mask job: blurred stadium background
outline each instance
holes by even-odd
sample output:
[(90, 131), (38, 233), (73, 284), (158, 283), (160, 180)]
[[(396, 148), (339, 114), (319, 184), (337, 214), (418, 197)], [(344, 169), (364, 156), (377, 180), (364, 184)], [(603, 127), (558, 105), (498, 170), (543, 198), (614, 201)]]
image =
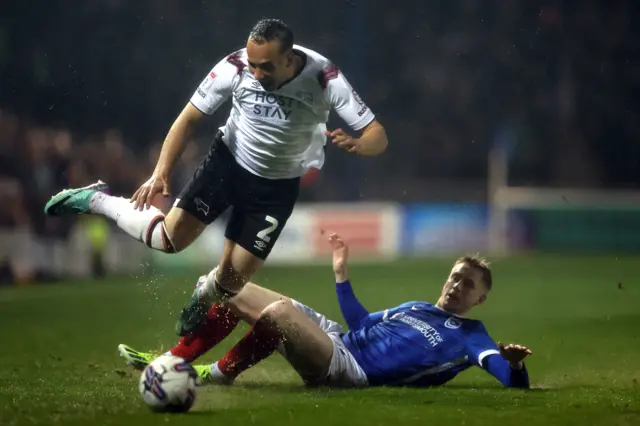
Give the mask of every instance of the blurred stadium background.
[[(494, 255), (536, 252), (640, 252), (640, 143), (640, 114), (638, 46), (637, 3), (630, 1), (505, 1), (491, 0), (372, 2), (330, 0), (322, 2), (245, 0), (240, 8), (221, 1), (197, 2), (98, 0), (73, 5), (56, 0), (46, 2), (6, 2), (0, 23), (0, 282), (27, 283), (83, 277), (139, 273), (144, 264), (167, 269), (194, 266), (210, 268), (220, 252), (224, 222), (214, 225), (186, 253), (170, 256), (154, 253), (98, 218), (46, 218), (42, 211), (45, 200), (60, 189), (102, 179), (111, 184), (115, 194), (129, 196), (150, 174), (169, 126), (205, 74), (221, 56), (243, 45), (250, 27), (259, 17), (279, 16), (292, 27), (297, 41), (333, 58), (387, 128), (391, 145), (385, 155), (371, 160), (352, 157), (329, 147), (325, 169), (305, 176), (300, 202), (269, 262), (301, 263), (326, 260), (320, 229), (341, 231), (361, 257), (376, 261), (404, 257), (433, 257), (471, 251)], [(172, 178), (174, 194), (190, 176), (208, 146), (214, 129), (226, 119), (228, 105), (217, 113), (190, 144)], [(333, 116), (331, 126), (344, 126)]]
[[(150, 417), (137, 396), (137, 375), (125, 369), (115, 350), (119, 342), (143, 349), (165, 350), (176, 341), (172, 326), (198, 275), (212, 269), (220, 255), (224, 220), (213, 225), (187, 251), (174, 256), (152, 251), (99, 217), (49, 218), (43, 215), (44, 202), (60, 189), (105, 179), (117, 195), (130, 196), (152, 171), (166, 132), (201, 80), (220, 57), (244, 45), (250, 27), (261, 17), (281, 17), (292, 27), (297, 41), (334, 59), (387, 129), (391, 146), (381, 158), (358, 158), (328, 146), (326, 168), (303, 178), (301, 200), (257, 282), (303, 301), (339, 321), (330, 269), (318, 263), (329, 262), (321, 230), (339, 231), (351, 242), (353, 255), (364, 261), (351, 269), (359, 299), (372, 311), (417, 298), (435, 301), (454, 255), (479, 251), (494, 261), (495, 283), (489, 302), (475, 312), (497, 340), (528, 344), (535, 353), (528, 361), (533, 392), (505, 392), (494, 379), (476, 368), (439, 390), (372, 389), (356, 392), (303, 391), (293, 371), (278, 357), (272, 357), (242, 377), (237, 387), (200, 389), (196, 415), (177, 418), (175, 424), (332, 425), (366, 425), (425, 422), (474, 425), (640, 425), (640, 359), (638, 261), (640, 254), (640, 85), (638, 2), (629, 0), (471, 0), (441, 1), (401, 0), (254, 1), (96, 0), (83, 2), (7, 1), (0, 6), (0, 329), (4, 350), (0, 354), (0, 425), (66, 424), (167, 424), (169, 417)], [(172, 178), (175, 195), (193, 172), (229, 109), (227, 105), (202, 127), (186, 151)], [(202, 359), (215, 361), (241, 330)], [(333, 115), (330, 127), (344, 125)]]

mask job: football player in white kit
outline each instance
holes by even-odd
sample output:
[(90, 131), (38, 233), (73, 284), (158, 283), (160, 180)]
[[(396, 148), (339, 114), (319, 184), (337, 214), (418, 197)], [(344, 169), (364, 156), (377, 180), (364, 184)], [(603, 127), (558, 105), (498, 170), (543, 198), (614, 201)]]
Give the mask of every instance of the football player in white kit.
[[(251, 31), (245, 48), (234, 52), (219, 61), (206, 76), (168, 132), (154, 173), (129, 199), (107, 195), (107, 184), (100, 181), (83, 188), (64, 190), (52, 197), (44, 208), (48, 215), (79, 214), (99, 214), (114, 220), (121, 229), (151, 248), (168, 253), (180, 252), (191, 244), (205, 228), (229, 207), (233, 208), (225, 233), (225, 244), (219, 265), (210, 272), (204, 284), (196, 288), (188, 306), (182, 310), (177, 326), (178, 334), (184, 336), (199, 327), (212, 303), (226, 301), (239, 292), (266, 260), (294, 208), (298, 195), (300, 178), (309, 168), (321, 168), (324, 161), (324, 146), (328, 136), (338, 147), (356, 155), (375, 156), (385, 152), (388, 143), (385, 130), (342, 73), (331, 61), (316, 52), (293, 43), (293, 34), (281, 20), (265, 19), (258, 22)], [(231, 114), (214, 138), (209, 151), (166, 215), (151, 204), (157, 194), (169, 195), (168, 179), (196, 123), (215, 112), (230, 97), (232, 101)], [(332, 108), (354, 130), (359, 132), (359, 137), (353, 138), (340, 129), (329, 132), (325, 126)]]

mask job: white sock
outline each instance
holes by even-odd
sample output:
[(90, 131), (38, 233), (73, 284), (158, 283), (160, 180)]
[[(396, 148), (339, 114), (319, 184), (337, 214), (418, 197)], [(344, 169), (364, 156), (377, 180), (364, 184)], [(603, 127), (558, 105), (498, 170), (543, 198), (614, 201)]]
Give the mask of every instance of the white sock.
[(135, 209), (129, 199), (111, 196), (97, 191), (92, 197), (90, 201), (90, 212), (94, 214), (103, 215), (115, 221), (118, 226), (132, 237), (148, 245), (152, 248), (163, 251), (171, 251), (173, 246), (169, 240), (168, 236), (164, 230), (164, 214), (158, 209), (154, 207), (140, 211)]
[(217, 382), (223, 384), (232, 384), (234, 380), (234, 379), (227, 376), (223, 373), (220, 370), (218, 366), (218, 362), (214, 362), (216, 363), (211, 364), (210, 369), (211, 375), (215, 382)]
[(226, 377), (225, 376), (220, 370), (218, 366), (218, 361), (214, 362), (216, 363), (211, 364), (210, 369), (212, 377), (213, 376), (218, 378), (222, 377)]
[(204, 301), (213, 303), (217, 302), (216, 297), (216, 288), (217, 272), (218, 268), (216, 267), (208, 274), (204, 282), (198, 289), (198, 299)]
[(203, 301), (213, 304), (230, 298), (236, 295), (236, 291), (229, 290), (221, 285), (217, 278), (218, 267), (216, 267), (208, 274), (203, 284), (198, 288), (198, 298)]

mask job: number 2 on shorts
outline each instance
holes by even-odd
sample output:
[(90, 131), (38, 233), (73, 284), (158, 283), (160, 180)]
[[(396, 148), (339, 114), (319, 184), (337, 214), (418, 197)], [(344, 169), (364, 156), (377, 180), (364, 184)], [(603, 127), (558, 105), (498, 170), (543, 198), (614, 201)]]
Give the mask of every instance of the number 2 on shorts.
[(271, 224), (270, 226), (266, 228), (259, 232), (258, 231), (257, 237), (264, 241), (265, 242), (270, 242), (270, 238), (269, 234), (274, 231), (278, 227), (279, 223), (277, 219), (268, 215), (264, 219)]

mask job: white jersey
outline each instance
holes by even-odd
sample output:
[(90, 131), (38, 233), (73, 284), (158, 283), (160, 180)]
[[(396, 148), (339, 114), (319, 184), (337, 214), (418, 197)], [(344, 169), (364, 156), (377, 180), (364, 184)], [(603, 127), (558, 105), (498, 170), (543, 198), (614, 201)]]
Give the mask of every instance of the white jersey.
[(266, 92), (248, 69), (246, 49), (239, 50), (217, 63), (205, 78), (191, 98), (191, 103), (205, 114), (211, 115), (230, 97), (232, 97), (232, 109), (225, 125), (220, 128), (224, 134), (223, 139), (238, 163), (247, 170), (261, 177), (272, 179), (287, 179), (301, 176), (310, 168), (321, 168), (324, 162), (324, 146), (327, 138), (324, 134), (331, 109), (335, 110), (342, 119), (354, 130), (360, 130), (373, 121), (374, 115), (335, 65), (326, 58), (314, 51), (295, 44), (293, 48), (307, 58), (304, 67), (292, 80), (273, 92)]

